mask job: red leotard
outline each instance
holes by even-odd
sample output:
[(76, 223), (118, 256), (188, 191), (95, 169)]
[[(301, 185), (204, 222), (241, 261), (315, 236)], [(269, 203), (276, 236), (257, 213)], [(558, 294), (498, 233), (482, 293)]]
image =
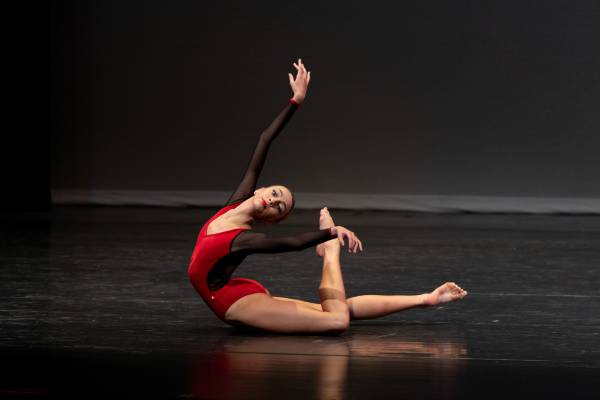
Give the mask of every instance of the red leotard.
[(224, 286), (216, 290), (212, 290), (208, 287), (207, 278), (209, 272), (221, 258), (230, 254), (232, 241), (242, 232), (247, 229), (238, 228), (213, 234), (207, 234), (208, 227), (213, 220), (228, 211), (237, 207), (241, 202), (223, 208), (204, 224), (198, 236), (197, 242), (192, 255), (188, 271), (188, 275), (193, 285), (207, 305), (221, 320), (225, 321), (225, 315), (230, 306), (241, 298), (250, 294), (269, 292), (259, 282), (250, 279), (238, 278), (230, 279)]
[(243, 232), (247, 229), (238, 228), (210, 235), (206, 232), (210, 223), (221, 215), (234, 208), (253, 195), (259, 175), (262, 169), (270, 144), (280, 132), (298, 107), (297, 103), (289, 102), (270, 125), (262, 132), (243, 179), (228, 201), (228, 205), (217, 212), (201, 229), (189, 265), (188, 274), (192, 284), (207, 304), (219, 318), (225, 321), (225, 315), (230, 306), (242, 297), (256, 293), (269, 293), (262, 285), (253, 280), (242, 278), (230, 278), (231, 273), (247, 255), (259, 253), (273, 253), (303, 250), (336, 237), (327, 229), (302, 234), (291, 237), (271, 238), (255, 233)]

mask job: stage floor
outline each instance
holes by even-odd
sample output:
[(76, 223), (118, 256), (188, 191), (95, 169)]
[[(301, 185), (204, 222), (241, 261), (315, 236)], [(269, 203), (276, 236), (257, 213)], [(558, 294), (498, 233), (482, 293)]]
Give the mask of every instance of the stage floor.
[[(363, 294), (416, 294), (428, 291), (446, 281), (454, 281), (470, 292), (464, 300), (431, 309), (413, 309), (377, 320), (353, 322), (348, 332), (338, 336), (283, 336), (235, 329), (220, 322), (203, 303), (187, 279), (187, 264), (201, 225), (215, 209), (59, 207), (50, 214), (5, 214), (0, 217), (0, 353), (4, 370), (0, 377), (0, 397), (30, 398), (34, 397), (218, 399), (341, 399), (416, 398), (449, 399), (533, 398), (597, 398), (600, 379), (600, 216), (431, 214), (391, 212), (356, 212), (331, 210), (336, 223), (354, 230), (366, 246), (362, 254), (341, 257), (347, 297)], [(317, 301), (321, 262), (312, 249), (294, 253), (249, 256), (236, 275), (257, 279), (275, 295)], [(283, 224), (259, 229), (280, 236), (317, 228), (318, 211), (298, 211)]]

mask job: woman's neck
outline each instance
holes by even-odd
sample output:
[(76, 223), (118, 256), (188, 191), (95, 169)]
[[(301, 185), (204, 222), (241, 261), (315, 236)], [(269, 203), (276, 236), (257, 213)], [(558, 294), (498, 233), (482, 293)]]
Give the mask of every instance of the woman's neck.
[(254, 211), (253, 197), (251, 197), (240, 204), (240, 205), (224, 214), (223, 215), (223, 219), (235, 226), (242, 227), (246, 227), (251, 228), (254, 222), (252, 215), (253, 209)]

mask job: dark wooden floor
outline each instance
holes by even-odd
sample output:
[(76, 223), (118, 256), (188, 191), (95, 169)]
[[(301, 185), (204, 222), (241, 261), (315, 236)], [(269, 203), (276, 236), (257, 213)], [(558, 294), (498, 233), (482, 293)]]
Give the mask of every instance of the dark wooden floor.
[[(465, 300), (433, 309), (412, 310), (379, 320), (354, 323), (348, 333), (335, 337), (272, 335), (232, 329), (210, 314), (187, 280), (186, 269), (199, 227), (214, 209), (88, 208), (56, 208), (52, 214), (7, 214), (0, 216), (0, 353), (4, 372), (0, 375), (0, 397), (80, 397), (273, 399), (318, 398), (330, 399), (395, 398), (472, 399), (508, 398), (597, 398), (600, 378), (600, 216), (442, 215), (372, 212), (332, 212), (337, 223), (355, 230), (365, 244), (365, 253), (342, 257), (347, 294), (415, 294), (430, 290), (446, 280), (456, 281), (471, 293)], [(260, 280), (273, 294), (316, 301), (321, 262), (312, 251), (249, 257), (237, 274)], [(316, 227), (317, 211), (299, 211), (284, 224), (271, 228), (274, 235), (301, 232)]]

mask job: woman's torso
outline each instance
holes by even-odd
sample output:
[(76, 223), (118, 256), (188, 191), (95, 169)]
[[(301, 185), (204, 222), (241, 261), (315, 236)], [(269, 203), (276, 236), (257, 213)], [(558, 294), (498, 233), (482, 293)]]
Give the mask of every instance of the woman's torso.
[[(217, 290), (228, 282), (232, 274), (239, 265), (244, 259), (246, 255), (231, 253), (231, 244), (236, 237), (248, 228), (235, 228), (225, 229), (228, 225), (217, 220), (215, 225), (211, 225), (217, 219), (229, 211), (236, 208), (240, 203), (236, 203), (225, 207), (220, 210), (204, 224), (198, 236), (194, 250), (191, 257), (188, 273), (196, 289), (202, 293), (208, 291)], [(208, 234), (209, 226), (212, 233)]]

